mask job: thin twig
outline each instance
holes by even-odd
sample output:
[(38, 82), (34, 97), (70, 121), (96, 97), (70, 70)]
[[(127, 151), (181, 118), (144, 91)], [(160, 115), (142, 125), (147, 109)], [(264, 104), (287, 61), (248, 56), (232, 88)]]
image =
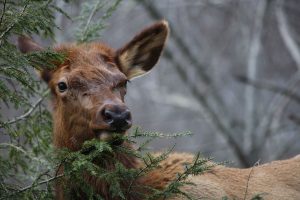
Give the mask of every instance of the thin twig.
[(249, 175), (247, 179), (247, 183), (245, 192), (244, 196), (244, 200), (246, 200), (247, 195), (249, 186), (250, 179), (253, 172), (254, 171), (254, 167), (258, 166), (260, 162), (260, 160), (258, 160), (251, 169)]

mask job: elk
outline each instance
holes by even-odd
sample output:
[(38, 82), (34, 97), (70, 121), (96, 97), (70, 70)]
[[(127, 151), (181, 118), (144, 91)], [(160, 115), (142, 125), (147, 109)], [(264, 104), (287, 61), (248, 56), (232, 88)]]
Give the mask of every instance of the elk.
[[(74, 152), (81, 149), (83, 142), (95, 138), (106, 141), (110, 140), (112, 131), (124, 135), (131, 126), (132, 122), (131, 114), (123, 99), (126, 93), (126, 84), (130, 79), (144, 74), (151, 70), (157, 62), (165, 45), (169, 32), (168, 22), (160, 21), (144, 29), (122, 48), (115, 50), (102, 43), (96, 42), (85, 44), (65, 44), (54, 47), (55, 51), (64, 53), (66, 57), (63, 63), (59, 63), (53, 70), (44, 69), (40, 71), (40, 76), (48, 85), (52, 94), (54, 128), (53, 129), (53, 142), (56, 148), (67, 148)], [(189, 177), (189, 180), (195, 184), (181, 188), (196, 199), (219, 199), (226, 197), (233, 199), (249, 199), (255, 195), (262, 194), (264, 199), (300, 199), (300, 155), (287, 160), (277, 161), (247, 169), (241, 169), (217, 166), (201, 175)], [(144, 177), (140, 178), (137, 183), (159, 189), (163, 189), (175, 178), (177, 173), (183, 172), (183, 163), (192, 162), (193, 155), (185, 153), (171, 153), (168, 158), (160, 163), (160, 167), (152, 171)], [(86, 177), (86, 181), (102, 196), (106, 199), (113, 199), (107, 189), (107, 185), (92, 175)], [(43, 50), (44, 49), (28, 37), (23, 36), (18, 39), (20, 51), (24, 53)], [(126, 168), (139, 168), (141, 163), (137, 158), (127, 155), (115, 155)], [(66, 199), (63, 189), (57, 184), (56, 193), (56, 199)], [(123, 145), (131, 148), (131, 144), (124, 142), (116, 145)], [(126, 199), (140, 199), (142, 198), (128, 195)], [(171, 199), (179, 199), (183, 198), (175, 196)]]

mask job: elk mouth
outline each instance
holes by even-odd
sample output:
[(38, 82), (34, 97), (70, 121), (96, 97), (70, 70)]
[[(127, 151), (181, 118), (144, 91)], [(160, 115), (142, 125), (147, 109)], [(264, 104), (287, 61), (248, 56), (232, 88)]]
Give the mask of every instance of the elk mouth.
[(119, 145), (123, 144), (124, 140), (125, 139), (121, 137), (125, 134), (125, 131), (120, 131), (102, 130), (97, 129), (93, 131), (95, 133), (95, 137), (102, 141), (105, 141), (111, 143), (111, 144), (119, 146)]

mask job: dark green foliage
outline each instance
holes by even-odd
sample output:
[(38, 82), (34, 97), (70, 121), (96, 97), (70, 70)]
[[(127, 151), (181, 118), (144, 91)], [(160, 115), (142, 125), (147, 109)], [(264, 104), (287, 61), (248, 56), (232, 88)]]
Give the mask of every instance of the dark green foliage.
[[(48, 92), (35, 77), (33, 66), (39, 66), (42, 62), (44, 67), (48, 67), (47, 63), (54, 61), (61, 60), (62, 56), (50, 51), (30, 54), (26, 55), (20, 53), (14, 43), (17, 36), (23, 34), (36, 34), (48, 37), (54, 37), (54, 17), (57, 9), (51, 1), (37, 1), (21, 0), (17, 1), (5, 0), (1, 0), (0, 23), (0, 103), (1, 109), (0, 128), (0, 150), (1, 154), (0, 161), (0, 199), (20, 199), (18, 191), (23, 187), (29, 184), (34, 184), (50, 176), (49, 170), (53, 168), (46, 157), (51, 150), (51, 130), (52, 125), (50, 115), (43, 101), (48, 96)], [(48, 191), (49, 187), (25, 189), (22, 194), (22, 198), (29, 199), (44, 199), (51, 198), (52, 194), (48, 192), (39, 193), (39, 190)]]
[[(79, 17), (75, 18), (79, 25), (76, 31), (76, 38), (78, 42), (86, 42), (96, 40), (100, 38), (100, 34), (102, 30), (106, 27), (106, 25), (103, 21), (110, 17), (121, 1), (122, 0), (117, 0), (113, 1), (105, 0), (100, 1), (98, 0), (93, 0), (85, 3), (83, 3), (81, 12)], [(104, 12), (99, 15), (99, 10), (103, 10)]]
[[(105, 198), (93, 193), (93, 190), (82, 178), (84, 174), (88, 173), (99, 178), (110, 186), (109, 190), (112, 197), (118, 197), (121, 199), (126, 199), (125, 197), (129, 194), (143, 197), (145, 199), (155, 199), (171, 197), (176, 194), (182, 195), (190, 199), (189, 195), (179, 189), (183, 186), (191, 183), (186, 181), (189, 175), (198, 175), (214, 166), (214, 165), (207, 163), (211, 160), (203, 158), (198, 153), (195, 157), (194, 162), (186, 166), (184, 173), (177, 175), (176, 179), (172, 182), (162, 191), (142, 185), (134, 185), (134, 182), (139, 178), (148, 174), (151, 170), (155, 170), (162, 161), (168, 158), (169, 154), (172, 153), (173, 148), (166, 150), (160, 155), (155, 157), (149, 153), (142, 151), (137, 151), (120, 146), (113, 145), (113, 142), (109, 143), (95, 139), (84, 143), (82, 150), (75, 152), (70, 152), (66, 150), (59, 152), (59, 161), (62, 161), (61, 166), (64, 166), (64, 176), (75, 184), (71, 186), (79, 188), (77, 191), (79, 196), (83, 190), (87, 197), (87, 199), (100, 199)], [(114, 157), (115, 154), (121, 154), (121, 153), (133, 156), (143, 161), (143, 167), (138, 169), (128, 169)], [(161, 133), (143, 132), (136, 129), (132, 135), (121, 139), (133, 142), (132, 139), (138, 137), (137, 135), (142, 135), (146, 139), (153, 136), (153, 134), (158, 134), (163, 138), (165, 135)], [(147, 191), (152, 191), (148, 196), (146, 196), (138, 191)], [(107, 169), (108, 164), (113, 164), (113, 169)], [(69, 190), (70, 184), (64, 189)], [(180, 133), (180, 135), (185, 135), (184, 133)], [(170, 135), (165, 136), (170, 138)], [(70, 196), (73, 191), (70, 191)]]
[[(37, 76), (35, 69), (50, 68), (54, 66), (53, 64), (63, 61), (64, 55), (58, 54), (48, 49), (41, 52), (36, 52), (27, 54), (23, 54), (16, 48), (16, 40), (19, 35), (38, 35), (44, 38), (50, 38), (54, 39), (54, 31), (59, 28), (55, 23), (55, 18), (57, 14), (62, 14), (69, 18), (56, 4), (56, 0), (0, 0), (0, 105), (1, 109), (0, 116), (0, 199), (52, 199), (52, 187), (51, 183), (54, 169), (53, 159), (48, 156), (53, 154), (51, 143), (52, 121), (45, 100), (49, 95), (46, 85), (42, 83)], [(110, 11), (105, 11), (108, 15), (110, 15)]]

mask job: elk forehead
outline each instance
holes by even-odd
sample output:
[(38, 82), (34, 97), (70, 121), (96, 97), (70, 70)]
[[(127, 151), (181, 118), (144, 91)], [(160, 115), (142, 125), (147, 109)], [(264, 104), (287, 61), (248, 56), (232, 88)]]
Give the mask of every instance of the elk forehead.
[(61, 65), (57, 70), (55, 70), (53, 79), (51, 81), (50, 85), (55, 85), (58, 81), (62, 80), (66, 80), (71, 88), (75, 88), (83, 90), (90, 89), (92, 87), (96, 87), (100, 85), (106, 85), (112, 88), (122, 82), (126, 82), (127, 78), (119, 69), (114, 61), (114, 51), (108, 47), (102, 44), (98, 43), (93, 43), (91, 44), (61, 46), (56, 48), (57, 51), (62, 52), (66, 54), (66, 62)]

